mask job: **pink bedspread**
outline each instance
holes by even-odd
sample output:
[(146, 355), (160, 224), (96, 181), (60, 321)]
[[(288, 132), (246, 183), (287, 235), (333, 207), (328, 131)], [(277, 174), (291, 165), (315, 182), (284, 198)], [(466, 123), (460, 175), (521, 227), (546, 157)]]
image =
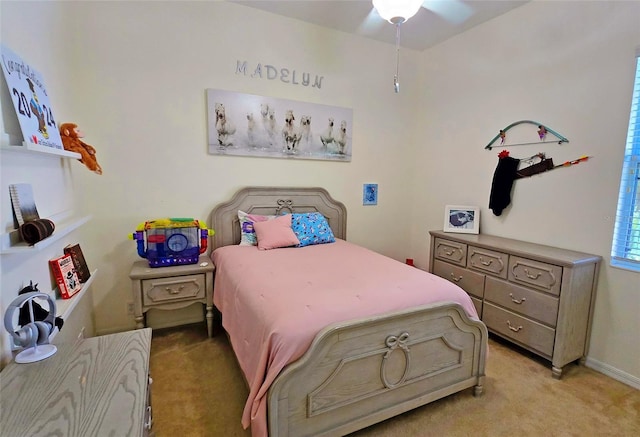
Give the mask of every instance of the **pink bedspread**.
[(211, 256), (216, 267), (214, 291), (214, 303), (223, 315), (222, 320), (240, 365), (251, 387), (242, 418), (243, 428), (251, 426), (252, 436), (267, 436), (266, 395), (271, 384), (283, 368), (303, 355), (318, 332), (331, 323), (391, 312), (410, 307), (444, 301), (460, 303), (470, 317), (478, 319), (475, 308), (469, 296), (460, 288), (449, 281), (342, 240), (337, 239), (336, 243), (261, 251), (254, 246), (228, 246), (216, 249)]

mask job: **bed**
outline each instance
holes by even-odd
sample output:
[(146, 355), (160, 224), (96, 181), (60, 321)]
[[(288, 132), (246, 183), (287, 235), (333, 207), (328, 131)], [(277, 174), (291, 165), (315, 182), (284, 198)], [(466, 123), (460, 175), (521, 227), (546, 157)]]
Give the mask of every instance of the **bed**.
[[(468, 295), (450, 282), (346, 241), (346, 207), (321, 188), (249, 187), (238, 190), (232, 199), (215, 207), (208, 220), (214, 231), (211, 256), (215, 265), (214, 302), (249, 387), (249, 395), (242, 420), (243, 427), (251, 426), (252, 436), (307, 436), (344, 435), (465, 389), (472, 388), (475, 396), (482, 395), (487, 351), (487, 329), (480, 320)], [(238, 210), (248, 213), (277, 216), (287, 213), (319, 212), (324, 216), (335, 237), (335, 243), (267, 250), (239, 245), (241, 238)], [(424, 281), (434, 292), (415, 291), (414, 281)]]

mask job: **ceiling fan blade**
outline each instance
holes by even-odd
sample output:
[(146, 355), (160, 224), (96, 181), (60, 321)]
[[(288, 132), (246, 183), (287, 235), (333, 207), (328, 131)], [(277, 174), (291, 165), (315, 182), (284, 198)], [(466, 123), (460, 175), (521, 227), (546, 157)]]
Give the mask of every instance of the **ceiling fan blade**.
[(473, 15), (473, 9), (462, 1), (460, 0), (425, 0), (421, 6), (431, 11), (448, 21), (454, 24), (461, 24)]
[(366, 34), (373, 34), (377, 32), (386, 24), (388, 24), (377, 12), (373, 6), (370, 11), (358, 27), (358, 31), (360, 31)]

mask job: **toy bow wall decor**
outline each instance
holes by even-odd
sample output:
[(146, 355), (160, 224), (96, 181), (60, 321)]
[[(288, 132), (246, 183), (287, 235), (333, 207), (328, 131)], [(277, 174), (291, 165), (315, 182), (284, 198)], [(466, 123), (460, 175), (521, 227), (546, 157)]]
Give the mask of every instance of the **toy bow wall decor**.
[[(592, 157), (586, 155), (574, 160), (568, 161), (558, 165), (554, 165), (552, 158), (547, 158), (546, 154), (541, 152), (527, 158), (521, 159), (511, 157), (509, 150), (502, 150), (498, 155), (499, 160), (493, 176), (490, 196), (489, 207), (496, 216), (500, 216), (505, 208), (511, 203), (511, 191), (515, 180), (563, 167), (574, 165), (587, 160)], [(512, 123), (501, 130), (485, 147), (486, 150), (491, 150), (495, 142), (500, 138), (500, 146), (538, 145), (548, 143), (548, 134), (556, 138), (557, 144), (569, 143), (568, 139), (541, 123), (530, 120), (523, 120)], [(507, 132), (514, 127), (523, 124), (531, 124), (536, 126), (537, 141), (527, 141), (528, 136), (524, 136), (524, 142), (507, 144)], [(519, 168), (522, 162), (527, 163), (527, 167)]]
[[(515, 180), (532, 176), (541, 173), (563, 167), (567, 167), (573, 165), (586, 161), (592, 157), (588, 156), (583, 156), (577, 159), (554, 165), (552, 158), (547, 158), (545, 153), (539, 153), (524, 159), (511, 158), (509, 150), (503, 150), (498, 154), (499, 160), (493, 176), (490, 198), (489, 207), (496, 216), (500, 216), (505, 208), (511, 203), (511, 193), (513, 184)], [(529, 163), (528, 167), (518, 168), (521, 162)]]
[[(516, 146), (537, 144), (547, 142), (548, 134), (555, 136), (558, 144), (567, 143), (569, 142), (569, 140), (543, 124), (532, 120), (522, 120), (510, 124), (504, 128), (499, 130), (499, 132), (485, 147), (485, 149), (490, 150), (494, 147), (494, 143), (500, 138), (500, 146)], [(537, 138), (539, 141), (524, 142), (515, 144), (506, 144), (507, 132), (514, 127), (522, 124), (531, 124), (537, 127)]]

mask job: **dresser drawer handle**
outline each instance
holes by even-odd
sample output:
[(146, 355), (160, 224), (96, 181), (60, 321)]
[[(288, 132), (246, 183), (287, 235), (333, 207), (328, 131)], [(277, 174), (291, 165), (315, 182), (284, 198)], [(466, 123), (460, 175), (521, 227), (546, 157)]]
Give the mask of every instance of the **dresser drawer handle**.
[(444, 250), (445, 255), (449, 256), (453, 255), (454, 251), (452, 250)]
[(539, 278), (541, 274), (542, 273), (538, 272), (534, 274), (530, 274), (528, 270), (528, 269), (525, 268), (524, 271), (526, 275), (529, 279), (535, 280)]
[(517, 332), (524, 328), (522, 327), (524, 326), (520, 326), (522, 325), (516, 327), (512, 326), (509, 320), (507, 320), (507, 324), (509, 329), (515, 332)]
[(166, 287), (165, 290), (171, 294), (178, 294), (184, 289), (184, 285), (180, 285), (177, 289), (174, 289), (170, 287)]
[(458, 282), (462, 279), (462, 276), (457, 277), (453, 274), (455, 273), (452, 273), (450, 274), (452, 281), (457, 283)]
[(147, 430), (151, 430), (153, 421), (152, 418), (152, 408), (151, 406), (147, 406), (146, 409), (147, 414), (146, 421), (144, 425), (144, 426)]
[(521, 304), (526, 301), (526, 298), (524, 297), (520, 299), (518, 299), (514, 298), (512, 293), (509, 294), (511, 295), (509, 295), (512, 301), (513, 302), (517, 304)]
[(481, 256), (479, 259), (481, 264), (485, 266), (490, 266), (492, 264), (493, 260), (486, 261), (485, 262)]

